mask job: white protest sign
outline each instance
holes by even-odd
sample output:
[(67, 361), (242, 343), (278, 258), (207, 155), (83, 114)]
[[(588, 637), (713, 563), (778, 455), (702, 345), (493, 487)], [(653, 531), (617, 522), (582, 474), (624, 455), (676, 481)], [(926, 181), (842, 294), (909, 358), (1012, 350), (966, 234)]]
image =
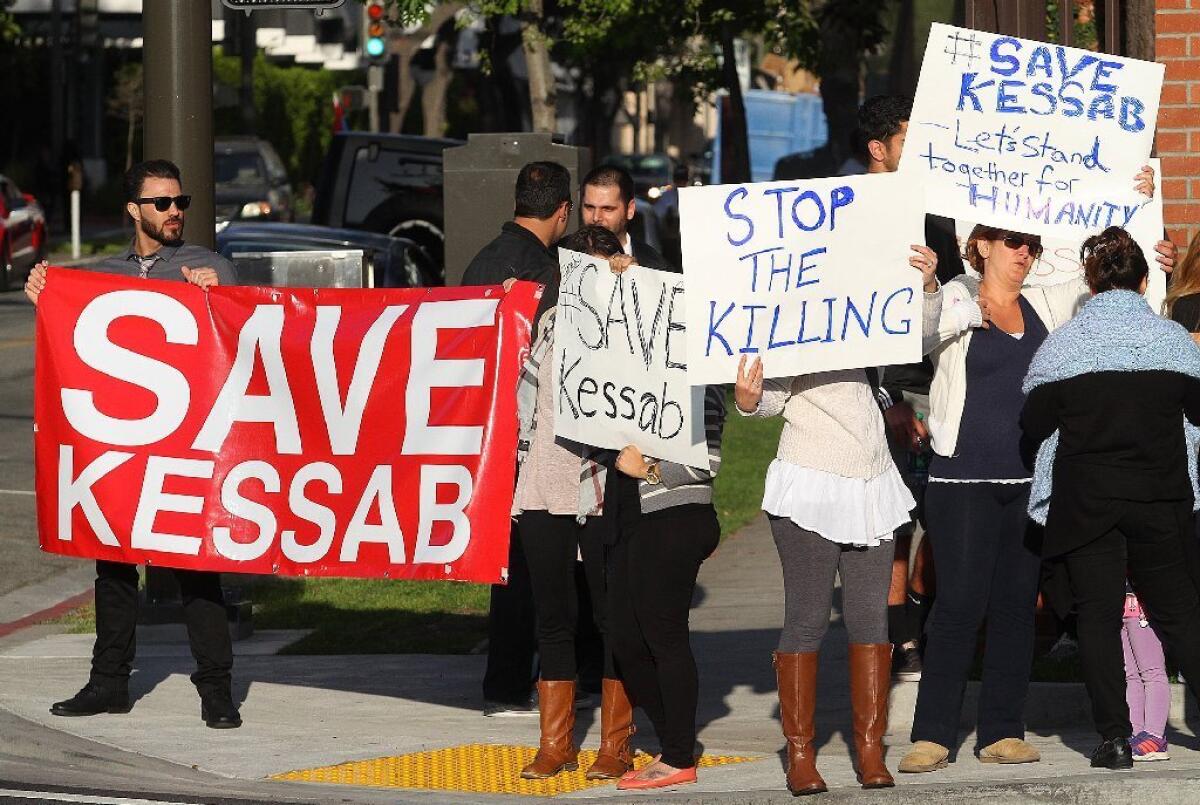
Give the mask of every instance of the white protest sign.
[(605, 261), (559, 248), (561, 278), (554, 332), (555, 436), (598, 447), (619, 449), (633, 443), (646, 455), (699, 468), (710, 467), (703, 410), (705, 387), (689, 385), (687, 373), (687, 346), (685, 337), (683, 276), (634, 266), (617, 276)]
[(681, 188), (679, 194), (683, 264), (687, 281), (687, 332), (689, 379), (694, 384), (734, 382), (741, 355), (761, 356), (768, 378), (839, 369), (907, 363), (919, 360), (923, 298), (920, 273), (909, 264), (910, 245), (924, 243), (924, 210), (909, 181), (897, 174), (878, 174), (795, 181)]
[(1146, 199), (1132, 190), (1133, 177), (1151, 154), (1164, 70), (1159, 64), (934, 23), (931, 28), (899, 170), (925, 187), (928, 212), (1072, 241), (1115, 224), (1129, 229), (1146, 211)]
[[(1166, 291), (1166, 275), (1157, 262), (1155, 247), (1163, 237), (1163, 203), (1160, 191), (1130, 226), (1128, 230), (1143, 251), (1150, 269), (1146, 300), (1156, 312), (1161, 310)], [(1050, 286), (1073, 280), (1081, 276), (1082, 268), (1079, 257), (1084, 237), (1074, 239), (1042, 238), (1043, 253), (1031, 268), (1025, 284), (1032, 286)], [(956, 228), (960, 251), (964, 248), (974, 223), (957, 221)], [(1155, 170), (1157, 177), (1161, 176), (1160, 159), (1153, 158), (1147, 161)]]

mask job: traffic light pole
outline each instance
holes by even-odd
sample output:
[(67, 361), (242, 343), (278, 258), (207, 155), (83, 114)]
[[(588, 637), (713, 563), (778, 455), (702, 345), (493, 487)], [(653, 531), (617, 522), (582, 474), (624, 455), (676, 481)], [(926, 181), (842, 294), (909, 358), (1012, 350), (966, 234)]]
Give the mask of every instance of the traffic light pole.
[(192, 203), (187, 213), (186, 236), (188, 241), (211, 249), (215, 243), (215, 204), (213, 180), (213, 152), (211, 0), (157, 0), (143, 4), (144, 41), (144, 86), (145, 90), (144, 159), (160, 158), (174, 161), (181, 170), (185, 192), (192, 196)]
[(373, 133), (380, 132), (380, 97), (383, 86), (383, 65), (373, 64), (368, 66), (368, 83), (367, 90), (369, 121), (369, 130)]

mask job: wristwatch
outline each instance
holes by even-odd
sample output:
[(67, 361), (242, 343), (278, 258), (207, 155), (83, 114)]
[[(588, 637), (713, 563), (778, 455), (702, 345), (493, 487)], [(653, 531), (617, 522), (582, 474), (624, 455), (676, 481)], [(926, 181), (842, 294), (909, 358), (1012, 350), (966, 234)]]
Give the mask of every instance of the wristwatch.
[(647, 465), (645, 479), (649, 484), (656, 485), (661, 483), (660, 465), (658, 461), (655, 461)]

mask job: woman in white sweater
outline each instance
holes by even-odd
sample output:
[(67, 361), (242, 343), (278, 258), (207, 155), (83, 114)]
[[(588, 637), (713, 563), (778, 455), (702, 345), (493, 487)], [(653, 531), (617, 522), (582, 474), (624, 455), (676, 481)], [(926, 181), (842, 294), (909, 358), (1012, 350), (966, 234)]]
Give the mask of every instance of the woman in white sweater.
[[(785, 421), (777, 456), (768, 469), (763, 507), (768, 515), (784, 573), (785, 621), (775, 658), (783, 732), (788, 744), (787, 788), (794, 795), (821, 793), (827, 788), (815, 766), (814, 719), (818, 651), (829, 622), (835, 575), (841, 574), (844, 618), (850, 637), (850, 679), (858, 779), (864, 788), (891, 787), (894, 783), (884, 763), (882, 737), (885, 732), (891, 649), (887, 636), (886, 607), (893, 555), (891, 541), (894, 530), (908, 521), (914, 501), (896, 469), (887, 444), (881, 413), (864, 369), (825, 372), (764, 381), (760, 359), (747, 368), (743, 358), (735, 391), (735, 402), (742, 415), (767, 416), (783, 414)], [(942, 296), (936, 280), (936, 255), (925, 246), (915, 246), (911, 264), (922, 271), (924, 283), (923, 333), (936, 328)]]

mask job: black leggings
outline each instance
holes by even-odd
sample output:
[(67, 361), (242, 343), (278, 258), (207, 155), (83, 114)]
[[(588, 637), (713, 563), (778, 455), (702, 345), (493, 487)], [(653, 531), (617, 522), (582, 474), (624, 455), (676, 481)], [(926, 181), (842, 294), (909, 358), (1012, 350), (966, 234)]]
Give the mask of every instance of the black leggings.
[[(97, 574), (95, 585), (96, 620), (96, 639), (93, 652), (91, 680), (101, 687), (122, 689), (127, 686), (135, 654), (138, 601), (138, 574), (136, 565), (101, 560), (96, 562)], [(231, 683), (232, 647), (219, 573), (174, 569), (173, 573), (179, 584), (190, 647), (198, 668), (191, 678), (201, 694), (228, 689)]]
[[(603, 523), (601, 518), (591, 517), (580, 527), (573, 515), (556, 515), (543, 511), (525, 511), (518, 516), (516, 532), (527, 563), (537, 620), (537, 638), (541, 669), (540, 678), (545, 681), (575, 681), (577, 676), (576, 643), (578, 612), (575, 566), (577, 553), (582, 556), (595, 624), (602, 638), (606, 637)], [(611, 654), (605, 649), (605, 677), (614, 678)]]
[(1029, 484), (932, 482), (926, 490), (926, 508), (938, 581), (938, 595), (931, 618), (911, 737), (913, 741), (926, 740), (951, 748), (956, 747), (958, 726), (968, 673), (975, 656), (979, 627), (986, 617), (986, 643), (978, 711), (977, 740), (981, 748), (1005, 738), (1025, 738), (1023, 713), (1028, 690), (1034, 646), (1034, 619), (1041, 564), (1040, 531), (1026, 518)]
[(608, 600), (611, 645), (619, 674), (634, 704), (644, 710), (653, 725), (660, 742), (663, 762), (678, 769), (695, 766), (696, 714), (698, 699), (698, 673), (690, 644), (689, 612), (699, 567), (718, 545), (720, 530), (712, 504), (689, 504), (643, 515), (623, 516), (618, 541), (610, 552)]

